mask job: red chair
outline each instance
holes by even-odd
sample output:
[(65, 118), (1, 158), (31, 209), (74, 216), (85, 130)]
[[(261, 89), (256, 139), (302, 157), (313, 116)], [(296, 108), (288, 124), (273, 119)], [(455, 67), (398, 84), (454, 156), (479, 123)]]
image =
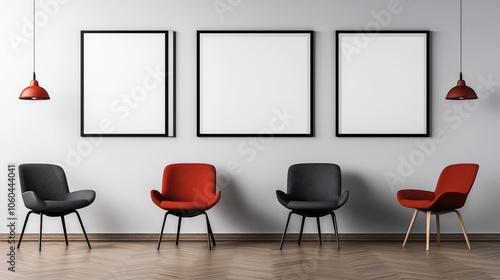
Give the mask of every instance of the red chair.
[(206, 210), (210, 209), (219, 201), (221, 193), (216, 191), (216, 171), (214, 166), (208, 164), (194, 163), (180, 163), (166, 166), (163, 173), (162, 188), (161, 193), (156, 190), (151, 190), (151, 198), (157, 206), (167, 211), (165, 214), (158, 242), (157, 250), (159, 250), (162, 238), (164, 228), (167, 217), (170, 214), (178, 217), (178, 223), (176, 241), (176, 245), (178, 245), (181, 222), (182, 218), (187, 217), (194, 217), (202, 214), (206, 217), (208, 241), (209, 249), (211, 249), (211, 242), (216, 245)]
[(461, 215), (457, 209), (461, 208), (465, 203), (468, 195), (475, 180), (479, 167), (477, 164), (454, 164), (444, 168), (438, 180), (436, 188), (434, 192), (413, 189), (401, 190), (397, 192), (397, 199), (402, 206), (415, 209), (415, 211), (409, 226), (403, 245), (405, 247), (409, 235), (419, 211), (427, 213), (426, 226), (426, 250), (429, 250), (430, 228), (430, 220), (431, 214), (436, 214), (437, 241), (439, 245), (440, 241), (440, 232), (439, 215), (454, 212), (457, 214), (468, 248), (471, 249), (469, 241)]

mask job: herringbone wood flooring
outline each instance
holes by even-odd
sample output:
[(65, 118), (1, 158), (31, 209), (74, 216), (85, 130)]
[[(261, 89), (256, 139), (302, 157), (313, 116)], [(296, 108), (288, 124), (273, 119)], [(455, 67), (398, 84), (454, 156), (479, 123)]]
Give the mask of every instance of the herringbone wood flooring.
[(401, 242), (383, 242), (341, 241), (342, 250), (336, 251), (334, 240), (327, 240), (321, 247), (318, 242), (306, 241), (299, 245), (292, 241), (286, 242), (282, 251), (279, 250), (279, 242), (220, 242), (209, 252), (207, 242), (181, 241), (177, 247), (171, 240), (164, 240), (161, 249), (157, 251), (155, 242), (92, 242), (93, 249), (89, 251), (85, 242), (71, 242), (67, 248), (63, 242), (43, 242), (42, 252), (38, 252), (37, 242), (25, 242), (16, 253), (16, 273), (7, 271), (4, 260), (0, 274), (1, 279), (135, 279), (315, 279), (457, 279), (500, 279), (500, 242), (473, 242), (471, 251), (467, 250), (465, 242), (446, 241), (439, 246), (432, 242), (430, 251), (425, 251), (425, 242), (419, 241), (409, 242), (405, 248), (401, 248)]

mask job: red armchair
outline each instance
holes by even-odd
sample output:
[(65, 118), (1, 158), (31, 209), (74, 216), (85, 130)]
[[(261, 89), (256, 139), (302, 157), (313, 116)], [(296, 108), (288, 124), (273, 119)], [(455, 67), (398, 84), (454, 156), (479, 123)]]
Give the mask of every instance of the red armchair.
[(461, 208), (465, 203), (476, 177), (479, 167), (477, 164), (454, 164), (444, 168), (439, 178), (434, 192), (421, 190), (409, 189), (398, 191), (397, 198), (400, 204), (405, 207), (415, 209), (414, 213), (407, 232), (403, 245), (404, 248), (407, 241), (411, 230), (417, 216), (418, 212), (425, 212), (427, 216), (426, 223), (426, 250), (429, 250), (430, 228), (430, 220), (431, 214), (436, 214), (436, 220), (437, 242), (440, 243), (440, 232), (439, 215), (454, 212), (457, 214), (468, 248), (471, 249), (469, 241), (461, 215), (457, 209)]
[(220, 200), (221, 191), (216, 192), (216, 171), (214, 166), (208, 164), (196, 163), (180, 163), (166, 166), (163, 173), (162, 188), (161, 192), (154, 190), (151, 191), (151, 199), (157, 206), (167, 211), (165, 214), (158, 242), (157, 250), (159, 250), (167, 216), (170, 214), (178, 217), (178, 223), (176, 241), (176, 245), (178, 245), (181, 222), (182, 218), (187, 217), (194, 217), (202, 214), (205, 215), (207, 226), (207, 233), (209, 249), (216, 244), (206, 211), (212, 207)]

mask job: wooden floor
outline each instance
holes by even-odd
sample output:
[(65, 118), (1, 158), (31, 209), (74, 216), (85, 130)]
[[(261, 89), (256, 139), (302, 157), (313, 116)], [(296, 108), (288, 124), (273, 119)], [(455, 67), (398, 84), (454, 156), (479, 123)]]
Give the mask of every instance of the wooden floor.
[[(374, 279), (475, 279), (500, 279), (500, 242), (472, 242), (472, 251), (467, 250), (465, 242), (445, 241), (438, 247), (435, 243), (431, 243), (430, 251), (425, 252), (425, 242), (420, 241), (408, 242), (406, 249), (401, 247), (401, 242), (381, 242), (341, 241), (341, 250), (337, 251), (334, 242), (329, 240), (320, 246), (318, 242), (308, 241), (299, 245), (292, 241), (286, 242), (282, 251), (279, 250), (279, 242), (220, 242), (209, 252), (207, 242), (181, 241), (177, 247), (173, 241), (163, 241), (160, 251), (156, 251), (156, 242), (92, 242), (93, 249), (89, 250), (85, 242), (71, 242), (67, 248), (63, 242), (43, 242), (42, 252), (38, 252), (38, 242), (23, 242), (21, 249), (16, 251), (16, 273), (9, 272), (3, 260), (0, 273), (0, 279), (187, 279)], [(2, 250), (3, 259), (7, 258)]]

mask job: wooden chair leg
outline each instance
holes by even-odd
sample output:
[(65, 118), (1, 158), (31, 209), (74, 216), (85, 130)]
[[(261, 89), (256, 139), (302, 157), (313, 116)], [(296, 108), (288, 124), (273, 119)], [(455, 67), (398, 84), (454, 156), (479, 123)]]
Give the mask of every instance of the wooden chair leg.
[(430, 247), (430, 232), (431, 224), (430, 226), (431, 220), (431, 211), (427, 211), (426, 226), (426, 250), (428, 251)]
[(467, 244), (469, 250), (471, 250), (470, 242), (469, 241), (466, 231), (465, 226), (463, 222), (463, 220), (459, 211), (455, 210), (453, 211), (456, 213), (460, 223), (461, 228)]
[(440, 218), (438, 213), (434, 214), (436, 215), (436, 232), (437, 244), (439, 247), (440, 243)]
[(415, 210), (415, 211), (412, 218), (409, 226), (408, 229), (406, 236), (403, 243), (402, 247), (405, 247), (407, 241), (412, 228), (416, 219), (417, 215), (419, 211), (420, 210)]

